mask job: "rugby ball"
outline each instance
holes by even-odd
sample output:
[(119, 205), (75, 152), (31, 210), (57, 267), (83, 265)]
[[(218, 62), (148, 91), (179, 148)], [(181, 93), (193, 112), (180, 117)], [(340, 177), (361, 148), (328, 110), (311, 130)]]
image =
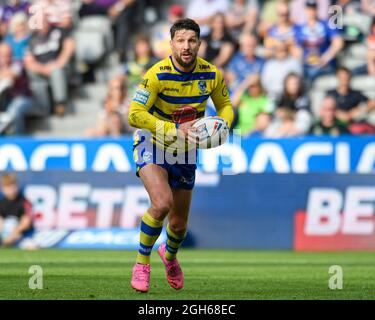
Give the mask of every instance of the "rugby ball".
[(224, 119), (216, 116), (209, 116), (211, 117), (206, 117), (199, 119), (191, 126), (197, 129), (196, 133), (197, 141), (197, 147), (201, 149), (208, 149), (217, 147), (226, 142), (229, 133), (229, 129)]

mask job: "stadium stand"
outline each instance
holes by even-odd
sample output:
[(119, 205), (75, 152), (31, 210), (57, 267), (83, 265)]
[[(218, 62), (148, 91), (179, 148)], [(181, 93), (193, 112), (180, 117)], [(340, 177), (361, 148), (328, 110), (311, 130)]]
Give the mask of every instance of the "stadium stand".
[[(131, 96), (135, 85), (149, 65), (168, 54), (167, 42), (168, 24), (185, 15), (196, 19), (201, 23), (204, 37), (204, 47), (202, 53), (207, 59), (220, 64), (234, 96), (236, 89), (254, 73), (259, 75), (267, 97), (273, 103), (273, 107), (260, 108), (261, 117), (268, 113), (270, 125), (276, 121), (277, 102), (284, 89), (281, 84), (289, 72), (301, 73), (298, 63), (303, 63), (308, 76), (312, 81), (305, 83), (306, 93), (311, 102), (310, 111), (315, 121), (319, 120), (320, 109), (327, 92), (337, 86), (336, 68), (341, 65), (352, 71), (351, 87), (370, 98), (366, 121), (375, 126), (374, 101), (375, 97), (374, 20), (374, 10), (372, 1), (360, 0), (340, 1), (288, 0), (213, 0), (206, 3), (201, 1), (167, 0), (162, 1), (138, 0), (38, 0), (31, 1), (19, 0), (8, 1), (1, 0), (0, 5), (1, 27), (1, 43), (7, 42), (12, 45), (13, 58), (22, 63), (23, 51), (32, 52), (31, 30), (22, 33), (18, 24), (22, 24), (21, 11), (29, 17), (28, 27), (38, 26), (37, 10), (42, 10), (53, 27), (62, 31), (74, 40), (74, 54), (69, 59), (69, 73), (65, 75), (67, 84), (68, 98), (64, 118), (53, 113), (54, 86), (40, 81), (29, 80), (36, 107), (26, 115), (26, 133), (35, 136), (80, 136), (97, 123), (97, 115), (105, 112), (108, 83), (115, 78), (122, 77), (127, 92), (121, 105), (125, 105)], [(6, 111), (10, 102), (9, 91), (9, 82), (2, 67), (4, 63), (0, 61), (1, 84), (0, 135), (23, 134), (15, 129), (14, 120)], [(315, 25), (317, 31), (323, 26), (333, 29), (322, 33), (316, 38), (304, 36), (314, 33), (314, 29), (309, 29), (306, 24), (309, 15), (315, 15), (325, 23)], [(140, 56), (136, 51), (135, 40), (149, 38), (152, 49), (146, 57)], [(321, 40), (334, 56), (327, 55), (324, 51), (314, 54), (311, 50), (321, 49)], [(277, 47), (282, 49), (287, 45), (289, 58), (279, 57)], [(237, 118), (250, 113), (239, 110), (241, 104), (235, 103)], [(273, 79), (271, 69), (280, 69), (282, 76)], [(290, 109), (287, 118), (296, 120), (296, 110)], [(336, 44), (331, 48), (334, 39), (342, 39), (343, 45)], [(115, 117), (126, 114), (126, 105)], [(240, 54), (247, 50), (251, 51), (247, 58)], [(282, 65), (283, 59), (291, 63), (289, 67)], [(338, 6), (343, 10), (338, 12), (330, 10)], [(244, 100), (248, 99), (247, 90), (243, 90)], [(309, 131), (304, 129), (296, 135), (304, 134)], [(246, 123), (248, 119), (237, 119), (241, 123)], [(212, 34), (210, 25), (217, 29)], [(123, 122), (127, 127), (127, 120), (124, 115)], [(241, 67), (244, 60), (248, 65)], [(274, 136), (283, 136), (275, 132)], [(133, 77), (132, 72), (138, 75)]]

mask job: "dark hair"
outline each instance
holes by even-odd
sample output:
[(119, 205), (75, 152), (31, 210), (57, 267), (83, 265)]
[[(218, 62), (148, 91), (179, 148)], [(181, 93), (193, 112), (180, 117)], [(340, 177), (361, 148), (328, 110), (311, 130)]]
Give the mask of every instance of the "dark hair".
[(193, 20), (188, 18), (183, 18), (185, 19), (181, 19), (174, 23), (170, 29), (171, 40), (172, 39), (173, 39), (176, 32), (176, 31), (181, 30), (191, 30), (195, 32), (199, 40), (200, 36), (200, 28), (198, 24)]
[(352, 73), (351, 70), (346, 67), (342, 66), (338, 66), (340, 67), (337, 67), (336, 72), (337, 75), (338, 73), (343, 71), (344, 72), (350, 75), (350, 77)]
[[(148, 53), (148, 54), (150, 58), (154, 56), (154, 51), (153, 53), (152, 47), (150, 42), (150, 38), (146, 35), (141, 33), (138, 34), (137, 33), (134, 39), (134, 47), (137, 43), (141, 42), (145, 42), (147, 43), (149, 48)], [(138, 59), (136, 50), (134, 50), (134, 53), (136, 57), (137, 60), (137, 57)]]
[(299, 81), (299, 89), (297, 94), (299, 98), (304, 92), (304, 85), (301, 76), (297, 75), (299, 74), (292, 72), (285, 77), (284, 82), (284, 97), (290, 97), (290, 95), (288, 91), (287, 90), (287, 83), (290, 78), (294, 77), (298, 79)]

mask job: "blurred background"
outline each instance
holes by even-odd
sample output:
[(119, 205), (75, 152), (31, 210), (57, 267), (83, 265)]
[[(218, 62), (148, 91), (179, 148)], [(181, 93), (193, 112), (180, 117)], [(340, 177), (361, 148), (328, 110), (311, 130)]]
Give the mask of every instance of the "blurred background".
[[(0, 209), (0, 231), (3, 245), (30, 248), (42, 247), (136, 249), (138, 241), (137, 226), (148, 205), (147, 194), (135, 176), (132, 158), (132, 129), (127, 122), (128, 107), (135, 89), (147, 69), (159, 60), (169, 56), (169, 28), (178, 18), (189, 17), (200, 23), (202, 43), (199, 55), (220, 68), (228, 84), (236, 116), (232, 134), (228, 143), (218, 148), (201, 152), (190, 222), (190, 233), (185, 245), (201, 247), (238, 247), (254, 249), (335, 250), (375, 250), (375, 182), (375, 2), (370, 0), (289, 0), (190, 0), (171, 1), (141, 0), (0, 0), (0, 163), (2, 194)], [(209, 101), (206, 114), (215, 115), (214, 105)]]

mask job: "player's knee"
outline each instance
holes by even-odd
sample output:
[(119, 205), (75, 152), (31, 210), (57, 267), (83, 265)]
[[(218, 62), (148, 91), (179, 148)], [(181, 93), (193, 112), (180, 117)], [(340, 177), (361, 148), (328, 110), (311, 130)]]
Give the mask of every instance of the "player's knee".
[(172, 207), (173, 201), (173, 199), (169, 197), (165, 196), (162, 196), (152, 202), (152, 208), (155, 214), (155, 216), (156, 214), (160, 220), (160, 218), (162, 219), (168, 214)]
[(169, 221), (169, 227), (171, 231), (177, 235), (182, 236), (185, 234), (187, 226), (186, 228), (186, 224), (187, 225), (186, 221), (182, 220), (175, 220), (173, 221)]

